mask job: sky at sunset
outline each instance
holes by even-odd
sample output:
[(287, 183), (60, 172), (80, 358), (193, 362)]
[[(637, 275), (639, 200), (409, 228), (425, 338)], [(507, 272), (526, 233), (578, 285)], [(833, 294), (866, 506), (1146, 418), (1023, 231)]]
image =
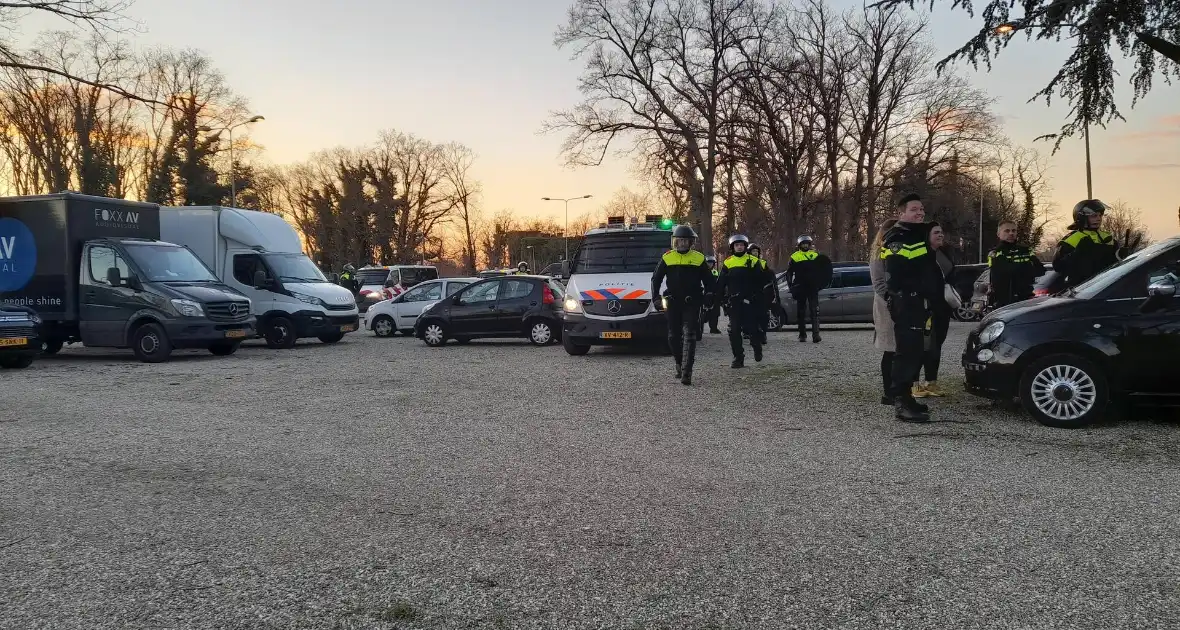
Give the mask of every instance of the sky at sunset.
[[(127, 15), (139, 23), (138, 32), (129, 34), (137, 46), (192, 47), (206, 52), (265, 120), (251, 134), (275, 163), (298, 161), (323, 148), (363, 145), (374, 140), (379, 130), (393, 128), (439, 142), (460, 141), (478, 152), (477, 175), (484, 185), (486, 209), (513, 208), (524, 214), (552, 216), (561, 222), (561, 205), (540, 201), (542, 196), (565, 197), (593, 194), (596, 198), (571, 207), (571, 216), (594, 209), (630, 180), (626, 159), (593, 169), (568, 169), (558, 155), (561, 138), (538, 134), (548, 114), (579, 102), (576, 81), (582, 66), (552, 44), (554, 30), (562, 23), (569, 3), (563, 0), (333, 0), (137, 0)], [(1128, 63), (1119, 82), (1126, 121), (1092, 131), (1095, 195), (1109, 203), (1119, 198), (1141, 208), (1154, 237), (1176, 234), (1180, 191), (1180, 86), (1160, 86), (1132, 111)], [(1066, 54), (1063, 46), (1039, 42), (1010, 45), (990, 74), (962, 68), (971, 81), (994, 97), (1007, 134), (1020, 144), (1059, 129), (1066, 107), (1025, 103), (1051, 76)], [(1084, 156), (1081, 140), (1068, 140), (1051, 160), (1054, 195), (1062, 217), (1085, 193)], [(932, 16), (930, 32), (939, 51), (946, 52), (961, 44), (973, 30), (967, 16), (943, 11)], [(59, 23), (30, 19), (21, 24), (24, 37)], [(861, 6), (844, 0), (831, 0), (834, 6)]]

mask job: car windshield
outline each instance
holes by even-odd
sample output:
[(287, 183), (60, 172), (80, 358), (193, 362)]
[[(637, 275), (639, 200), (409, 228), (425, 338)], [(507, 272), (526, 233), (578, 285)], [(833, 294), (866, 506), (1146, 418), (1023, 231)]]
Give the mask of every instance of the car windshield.
[(144, 280), (158, 282), (218, 282), (216, 276), (187, 248), (171, 245), (149, 244), (127, 244), (126, 249), (130, 258), (134, 261), (145, 276)]
[(401, 284), (407, 288), (428, 280), (433, 280), (438, 278), (438, 274), (436, 268), (426, 267), (404, 267), (399, 269), (401, 278)]
[(1131, 255), (1113, 265), (1087, 281), (1082, 283), (1066, 294), (1071, 297), (1086, 299), (1093, 299), (1137, 269), (1143, 261), (1150, 260), (1165, 250), (1176, 246), (1180, 241), (1170, 239), (1152, 245)]
[(669, 249), (670, 237), (667, 232), (650, 233), (638, 234), (614, 234), (588, 237), (576, 255), (571, 273), (593, 274), (600, 273), (652, 273), (658, 264), (661, 256)]
[(356, 279), (360, 286), (371, 285), (383, 285), (390, 274), (388, 269), (371, 269), (369, 270), (360, 270), (356, 272)]
[(271, 253), (263, 256), (268, 265), (281, 281), (288, 282), (315, 283), (328, 282), (318, 267), (305, 254), (277, 254)]

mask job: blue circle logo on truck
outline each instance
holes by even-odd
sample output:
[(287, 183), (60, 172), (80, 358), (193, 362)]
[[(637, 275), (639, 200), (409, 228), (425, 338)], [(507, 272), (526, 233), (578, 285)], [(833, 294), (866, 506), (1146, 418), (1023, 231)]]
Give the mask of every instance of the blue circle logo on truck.
[(10, 292), (23, 289), (34, 275), (37, 259), (36, 244), (32, 233), (24, 223), (12, 218), (0, 218), (0, 292)]

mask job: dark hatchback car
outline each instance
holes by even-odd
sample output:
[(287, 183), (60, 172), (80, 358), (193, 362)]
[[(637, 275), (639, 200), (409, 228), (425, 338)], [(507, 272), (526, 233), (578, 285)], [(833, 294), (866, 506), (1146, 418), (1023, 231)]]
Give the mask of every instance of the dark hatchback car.
[(541, 276), (515, 275), (484, 280), (472, 284), (452, 296), (441, 301), (423, 311), (415, 323), (414, 334), (430, 346), (443, 346), (451, 339), (464, 343), (476, 338), (527, 338), (533, 345), (544, 346), (560, 341), (561, 321), (559, 310), (564, 298), (564, 291), (560, 283)]
[(29, 367), (41, 351), (42, 345), (40, 330), (41, 320), (32, 310), (21, 307), (0, 305), (0, 369), (21, 369)]
[(996, 399), (1019, 398), (1028, 412), (1044, 425), (1066, 428), (1081, 427), (1100, 418), (1111, 399), (1171, 406), (1180, 405), (1180, 379), (1176, 378), (1175, 364), (1180, 356), (1180, 295), (1176, 294), (1180, 276), (1180, 237), (1170, 238), (1133, 254), (1085, 283), (1056, 295), (1039, 297), (992, 311), (969, 336), (962, 360), (969, 393)]

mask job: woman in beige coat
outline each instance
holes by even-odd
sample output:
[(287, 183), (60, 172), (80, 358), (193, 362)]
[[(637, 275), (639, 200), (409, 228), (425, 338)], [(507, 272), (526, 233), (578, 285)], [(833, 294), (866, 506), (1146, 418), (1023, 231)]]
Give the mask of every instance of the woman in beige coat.
[(891, 388), (892, 363), (896, 348), (894, 327), (885, 298), (887, 293), (886, 276), (884, 261), (879, 254), (886, 232), (897, 223), (897, 219), (888, 219), (880, 227), (872, 243), (869, 254), (869, 270), (875, 296), (873, 306), (874, 346), (883, 353), (880, 365), (883, 387), (882, 404), (892, 405), (894, 398)]

